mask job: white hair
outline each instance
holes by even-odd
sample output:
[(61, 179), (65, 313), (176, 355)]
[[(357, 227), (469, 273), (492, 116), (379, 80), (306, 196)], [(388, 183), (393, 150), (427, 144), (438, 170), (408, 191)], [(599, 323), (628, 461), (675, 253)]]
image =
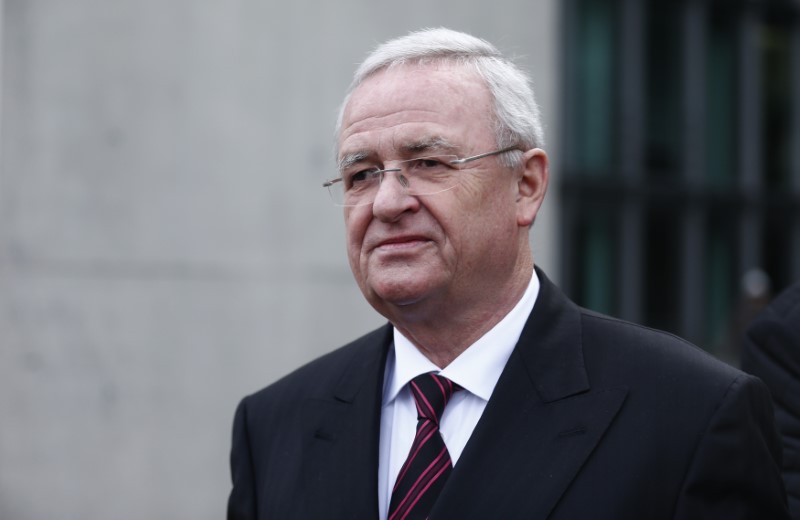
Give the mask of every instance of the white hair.
[[(482, 39), (463, 33), (444, 28), (420, 30), (384, 43), (376, 48), (357, 69), (340, 109), (336, 127), (336, 135), (338, 139), (346, 106), (354, 90), (365, 80), (380, 70), (406, 64), (450, 63), (471, 68), (484, 80), (494, 101), (494, 129), (497, 148), (517, 145), (523, 150), (544, 147), (544, 135), (540, 114), (528, 76), (513, 63), (504, 57), (493, 45)], [(518, 164), (522, 153), (507, 154), (510, 163)]]

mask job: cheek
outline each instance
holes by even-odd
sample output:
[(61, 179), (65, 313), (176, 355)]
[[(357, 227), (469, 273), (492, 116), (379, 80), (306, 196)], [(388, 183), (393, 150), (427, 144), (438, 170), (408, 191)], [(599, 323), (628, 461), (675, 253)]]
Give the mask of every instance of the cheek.
[(357, 208), (348, 208), (345, 213), (345, 227), (347, 250), (348, 258), (354, 270), (358, 265), (358, 260), (361, 253), (363, 243), (366, 231), (369, 221)]
[[(507, 240), (515, 238), (518, 230), (515, 209), (515, 202), (510, 193), (502, 192), (502, 185), (493, 190), (473, 190), (474, 196), (462, 204), (463, 211), (459, 213), (459, 218), (449, 219), (447, 226), (449, 237), (459, 251), (466, 256), (480, 251), (484, 254), (491, 255), (506, 246)], [(481, 259), (473, 258), (473, 262)]]

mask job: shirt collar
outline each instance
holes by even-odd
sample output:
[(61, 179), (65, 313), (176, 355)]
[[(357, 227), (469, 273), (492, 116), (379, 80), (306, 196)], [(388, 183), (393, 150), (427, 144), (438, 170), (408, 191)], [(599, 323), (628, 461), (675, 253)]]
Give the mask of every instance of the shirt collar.
[(394, 349), (387, 362), (383, 401), (384, 405), (390, 403), (413, 378), (423, 373), (432, 372), (443, 375), (483, 400), (488, 401), (512, 351), (518, 341), (524, 326), (534, 306), (539, 291), (540, 283), (534, 271), (527, 288), (521, 299), (504, 318), (460, 355), (442, 371), (420, 352), (398, 329), (394, 328)]

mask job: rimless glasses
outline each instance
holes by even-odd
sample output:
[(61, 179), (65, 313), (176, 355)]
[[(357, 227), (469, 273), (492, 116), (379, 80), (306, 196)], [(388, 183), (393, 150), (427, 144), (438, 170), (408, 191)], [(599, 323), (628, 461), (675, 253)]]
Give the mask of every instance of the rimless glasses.
[(420, 157), (396, 162), (393, 168), (365, 167), (357, 161), (352, 165), (343, 169), (340, 177), (323, 182), (323, 187), (327, 187), (334, 204), (341, 206), (358, 206), (370, 204), (374, 201), (379, 187), (387, 172), (394, 172), (398, 181), (408, 194), (416, 196), (432, 195), (449, 190), (457, 185), (461, 176), (458, 173), (462, 165), (480, 159), (519, 149), (516, 145), (464, 158), (453, 155), (440, 155)]

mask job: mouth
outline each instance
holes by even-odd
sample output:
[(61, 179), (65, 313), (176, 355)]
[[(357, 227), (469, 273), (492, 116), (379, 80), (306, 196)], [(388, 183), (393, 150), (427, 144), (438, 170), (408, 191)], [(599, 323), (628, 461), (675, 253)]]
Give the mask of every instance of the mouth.
[(395, 251), (407, 249), (419, 246), (430, 242), (430, 239), (420, 236), (402, 236), (400, 237), (393, 237), (379, 242), (375, 248), (376, 250)]

